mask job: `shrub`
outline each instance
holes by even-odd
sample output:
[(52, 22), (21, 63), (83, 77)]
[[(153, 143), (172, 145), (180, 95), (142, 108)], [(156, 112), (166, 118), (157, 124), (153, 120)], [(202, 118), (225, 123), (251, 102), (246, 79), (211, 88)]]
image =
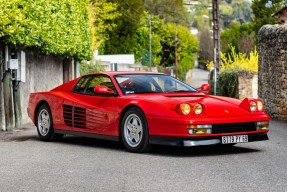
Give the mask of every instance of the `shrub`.
[[(243, 73), (247, 75), (258, 73), (258, 54), (255, 48), (252, 52), (248, 55), (242, 53), (237, 54), (234, 47), (230, 46), (231, 53), (227, 54), (222, 54), (221, 52), (221, 58), (220, 71), (218, 80), (217, 85), (218, 89), (217, 91), (219, 95), (237, 98), (239, 97), (237, 88), (238, 82), (238, 73)], [(214, 66), (213, 62), (209, 62), (211, 63), (207, 64), (208, 69), (209, 69)], [(212, 90), (211, 93), (213, 93)]]
[(10, 44), (15, 46), (35, 49), (45, 54), (51, 54), (61, 56), (74, 56), (77, 60), (90, 59), (92, 56), (92, 34), (89, 21), (89, 14), (88, 10), (89, 2), (88, 0), (50, 0), (46, 1), (38, 0), (6, 0), (0, 3), (0, 40), (6, 44)]
[[(239, 70), (249, 71), (257, 73), (258, 71), (258, 53), (256, 49), (252, 50), (249, 55), (247, 55), (243, 53), (239, 53), (237, 54), (234, 47), (231, 46), (230, 48), (231, 52), (228, 54), (224, 54), (222, 53), (220, 54), (221, 58), (220, 68), (220, 72), (222, 72), (226, 70), (234, 70), (241, 71)], [(207, 68), (209, 69), (215, 65), (213, 64), (215, 63), (211, 62), (207, 64)]]
[(82, 75), (91, 74), (89, 73), (104, 71), (104, 67), (100, 62), (93, 60), (91, 62), (83, 61), (81, 62), (80, 67), (80, 73), (81, 77)]
[(234, 98), (238, 98), (238, 93), (237, 89), (238, 79), (237, 75), (238, 71), (234, 70), (226, 70), (222, 72), (221, 71), (218, 81), (218, 85), (221, 85), (219, 86), (218, 87), (218, 94), (224, 96), (232, 97)]

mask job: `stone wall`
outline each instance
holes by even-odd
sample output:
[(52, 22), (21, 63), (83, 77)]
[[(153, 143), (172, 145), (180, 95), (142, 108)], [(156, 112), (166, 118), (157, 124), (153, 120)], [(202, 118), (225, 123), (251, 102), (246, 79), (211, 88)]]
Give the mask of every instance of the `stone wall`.
[(58, 57), (52, 56), (41, 55), (37, 53), (26, 52), (26, 83), (21, 82), (20, 87), (22, 116), (22, 122), (23, 124), (31, 122), (30, 118), (28, 116), (27, 112), (29, 93), (32, 92), (44, 91), (48, 91), (57, 86), (63, 83), (63, 59)]
[(283, 120), (287, 120), (287, 25), (264, 25), (260, 30), (258, 35), (259, 45), (259, 60), (258, 93), (259, 97), (265, 101), (265, 109), (270, 116), (274, 119)]
[(253, 73), (244, 71), (245, 72), (239, 72), (237, 75), (238, 79), (238, 83), (237, 87), (238, 91), (238, 96), (240, 100), (242, 100), (247, 97), (256, 98), (258, 97), (257, 91), (258, 93), (258, 75)]

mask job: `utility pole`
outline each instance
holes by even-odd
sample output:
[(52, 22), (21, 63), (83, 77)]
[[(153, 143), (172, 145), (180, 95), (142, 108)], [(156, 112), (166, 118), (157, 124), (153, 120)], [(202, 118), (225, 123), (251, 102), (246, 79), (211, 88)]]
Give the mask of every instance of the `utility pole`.
[(175, 31), (175, 41), (174, 39), (175, 47), (175, 62), (176, 74), (176, 78), (178, 78), (178, 65), (177, 50), (178, 41), (177, 32), (177, 26), (176, 24)]
[(149, 67), (151, 72), (152, 62), (152, 32), (151, 34), (152, 28), (151, 30), (152, 26), (151, 15), (149, 15), (148, 18), (149, 32)]
[(212, 5), (213, 23), (213, 31), (214, 49), (214, 95), (216, 95), (217, 87), (217, 73), (219, 72), (220, 68), (220, 41), (219, 30), (220, 32), (219, 25), (219, 8), (218, 1), (220, 0), (212, 0)]

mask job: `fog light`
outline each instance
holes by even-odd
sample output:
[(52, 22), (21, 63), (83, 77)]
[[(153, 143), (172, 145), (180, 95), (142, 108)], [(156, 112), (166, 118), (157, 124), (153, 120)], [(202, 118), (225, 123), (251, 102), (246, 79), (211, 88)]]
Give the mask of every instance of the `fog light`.
[(264, 121), (260, 122), (257, 122), (257, 130), (268, 130), (269, 128), (269, 121)]
[(187, 128), (188, 128), (187, 130), (189, 134), (211, 134), (212, 132), (212, 125), (208, 124), (203, 124), (205, 125), (188, 125)]

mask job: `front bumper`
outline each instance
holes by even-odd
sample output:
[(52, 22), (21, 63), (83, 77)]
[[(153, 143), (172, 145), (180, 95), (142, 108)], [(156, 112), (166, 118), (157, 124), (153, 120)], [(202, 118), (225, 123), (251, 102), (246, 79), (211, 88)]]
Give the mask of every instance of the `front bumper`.
[[(188, 147), (197, 146), (214, 145), (218, 145), (222, 144), (221, 137), (222, 136), (212, 137), (202, 137), (198, 138), (182, 137), (183, 138), (178, 137), (174, 137), (156, 136), (150, 136), (150, 143), (153, 144), (165, 145), (176, 146), (181, 146)], [(267, 140), (269, 139), (267, 133), (262, 133), (260, 134), (256, 134), (248, 135), (248, 142), (252, 142), (259, 141)]]

